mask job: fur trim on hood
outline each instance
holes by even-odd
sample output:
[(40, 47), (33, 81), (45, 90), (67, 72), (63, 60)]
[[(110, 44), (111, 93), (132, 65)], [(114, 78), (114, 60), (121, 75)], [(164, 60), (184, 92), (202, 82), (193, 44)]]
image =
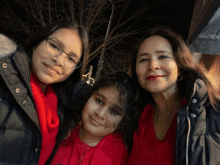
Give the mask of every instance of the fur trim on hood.
[(17, 48), (17, 47), (14, 41), (13, 41), (6, 36), (2, 34), (0, 34), (0, 57), (6, 56), (15, 52)]

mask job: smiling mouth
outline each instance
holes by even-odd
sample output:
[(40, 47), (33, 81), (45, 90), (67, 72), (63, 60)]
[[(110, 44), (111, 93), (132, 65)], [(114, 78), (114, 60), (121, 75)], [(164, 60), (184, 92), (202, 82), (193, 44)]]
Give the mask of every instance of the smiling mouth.
[(90, 118), (94, 124), (95, 123), (97, 125), (103, 125), (94, 119), (90, 117)]
[(51, 66), (44, 63), (44, 65), (50, 69), (52, 71), (58, 74), (60, 73), (56, 70), (56, 69)]
[(149, 76), (145, 79), (147, 79), (152, 81), (159, 77), (165, 77), (162, 75), (160, 76)]

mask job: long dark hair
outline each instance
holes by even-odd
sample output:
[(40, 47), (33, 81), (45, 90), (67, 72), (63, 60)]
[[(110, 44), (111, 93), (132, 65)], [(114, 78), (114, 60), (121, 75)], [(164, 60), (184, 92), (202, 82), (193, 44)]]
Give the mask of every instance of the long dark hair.
[[(136, 63), (138, 50), (142, 42), (146, 39), (153, 36), (160, 36), (168, 40), (172, 47), (174, 55), (179, 71), (183, 77), (182, 80), (177, 82), (178, 86), (178, 90), (181, 97), (185, 98), (189, 98), (190, 93), (188, 92), (189, 87), (188, 84), (192, 81), (194, 85), (194, 81), (198, 78), (204, 81), (205, 85), (206, 85), (210, 101), (214, 108), (218, 104), (220, 97), (218, 92), (214, 87), (208, 78), (207, 72), (204, 66), (201, 64), (193, 62), (192, 55), (186, 44), (178, 33), (175, 32), (168, 28), (164, 27), (155, 27), (151, 29), (150, 29), (140, 41), (138, 45), (136, 47), (132, 55), (131, 60), (131, 76), (133, 80), (136, 84), (139, 84), (137, 79), (136, 70)], [(139, 85), (141, 97), (147, 97), (149, 101), (153, 102), (153, 99), (151, 95), (148, 91), (145, 90)]]

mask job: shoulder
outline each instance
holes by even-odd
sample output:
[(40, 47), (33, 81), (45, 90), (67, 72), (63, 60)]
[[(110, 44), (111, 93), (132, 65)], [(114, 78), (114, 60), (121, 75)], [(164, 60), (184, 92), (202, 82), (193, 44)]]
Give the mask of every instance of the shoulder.
[(143, 111), (139, 119), (139, 125), (140, 123), (141, 122), (147, 121), (146, 120), (146, 116), (150, 116), (148, 115), (153, 114), (154, 108), (152, 104), (151, 103), (145, 106)]
[(113, 150), (121, 152), (121, 151), (125, 151), (127, 150), (124, 140), (123, 140), (121, 135), (119, 134), (121, 133), (119, 133), (115, 131), (115, 132), (104, 137), (100, 143), (99, 144), (99, 148), (104, 151), (112, 150), (113, 148)]
[(122, 138), (121, 134), (116, 131), (112, 133), (107, 135), (104, 137), (102, 139), (99, 143), (98, 146), (99, 144), (99, 148), (103, 148), (102, 149), (111, 147), (113, 143), (114, 145), (115, 143), (119, 144), (123, 144), (124, 142)]
[[(198, 78), (192, 83), (191, 81), (191, 88), (188, 88), (190, 93), (188, 96), (187, 100), (190, 101), (191, 106), (196, 107), (203, 106), (208, 100), (208, 94), (206, 85), (203, 80), (202, 80)], [(191, 103), (192, 101), (193, 103), (193, 104)]]
[(125, 165), (127, 162), (129, 156), (128, 149), (127, 149), (125, 144), (123, 140), (119, 134), (117, 133), (112, 133), (114, 134), (110, 134), (108, 138), (103, 139), (104, 144), (100, 147), (101, 153), (103, 154), (102, 158), (106, 157), (105, 158), (105, 160), (110, 160), (107, 162), (112, 162), (109, 164), (114, 165)]
[(13, 41), (6, 36), (2, 34), (0, 34), (0, 58), (11, 54), (15, 52), (17, 48), (17, 47), (14, 41)]

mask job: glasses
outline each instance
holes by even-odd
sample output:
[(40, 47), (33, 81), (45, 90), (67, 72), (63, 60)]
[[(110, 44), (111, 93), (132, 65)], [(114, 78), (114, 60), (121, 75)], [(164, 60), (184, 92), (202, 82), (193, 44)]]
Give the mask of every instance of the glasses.
[(76, 69), (80, 67), (81, 65), (81, 63), (79, 59), (78, 59), (73, 55), (67, 54), (63, 49), (57, 42), (50, 38), (46, 38), (46, 48), (48, 52), (52, 55), (57, 57), (63, 53), (65, 53), (67, 55), (64, 59), (64, 66), (66, 66), (68, 68), (72, 69)]

